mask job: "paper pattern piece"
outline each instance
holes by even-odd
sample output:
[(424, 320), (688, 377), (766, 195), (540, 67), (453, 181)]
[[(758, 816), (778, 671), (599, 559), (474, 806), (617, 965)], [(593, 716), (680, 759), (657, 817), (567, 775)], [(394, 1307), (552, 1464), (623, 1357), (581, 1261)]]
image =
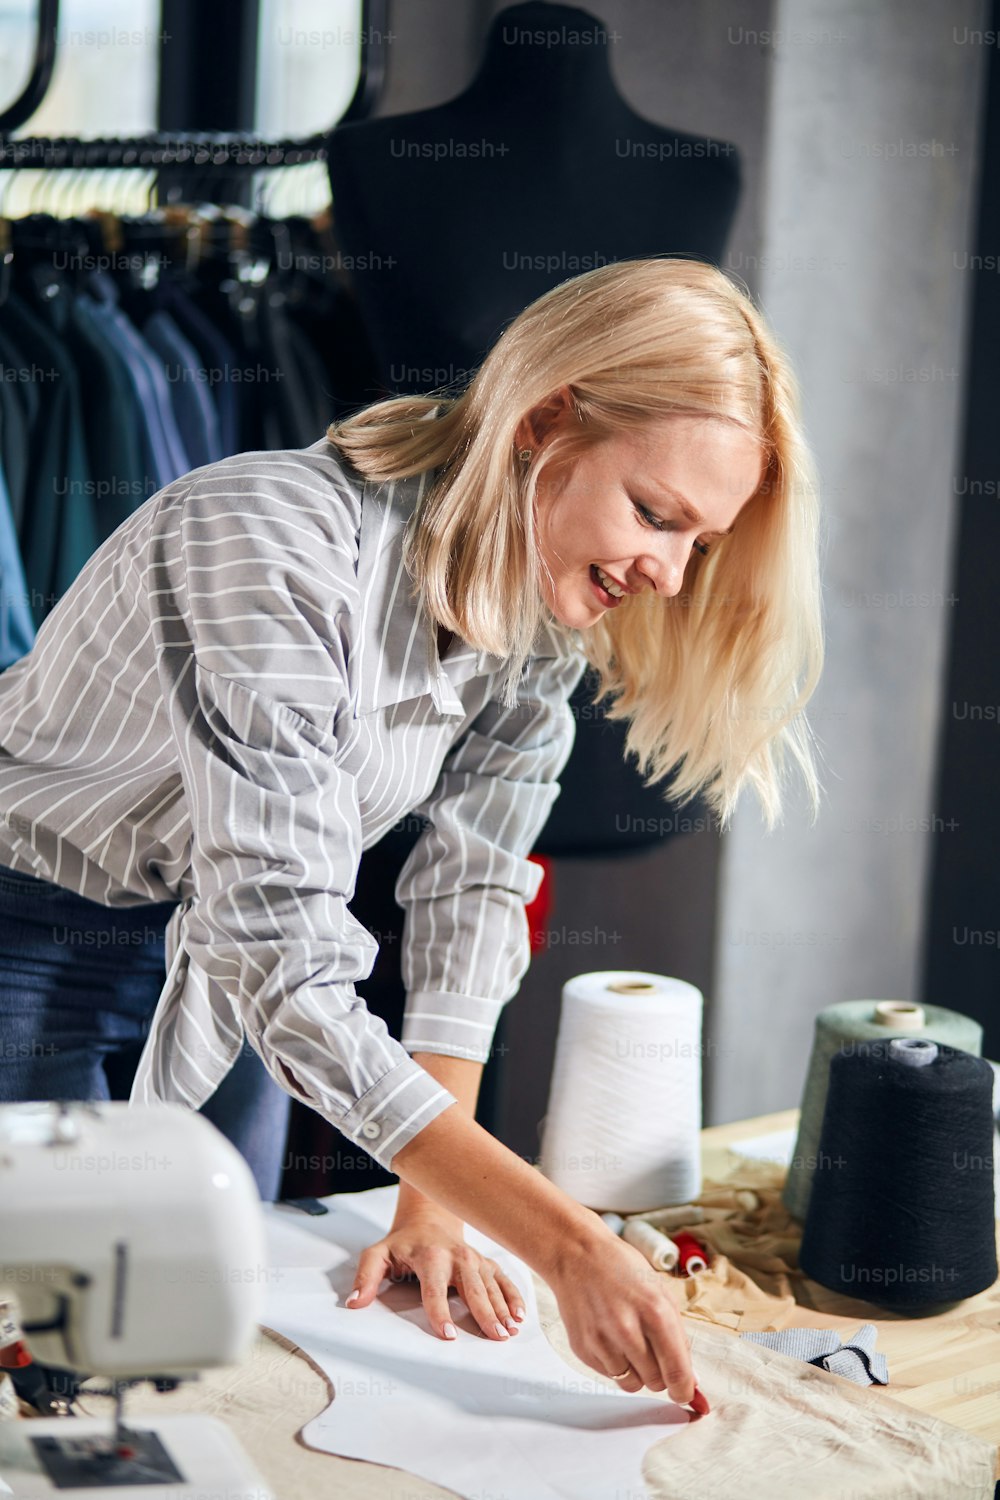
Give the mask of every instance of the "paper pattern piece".
[(793, 1154), (798, 1133), (794, 1129), (774, 1132), (731, 1143), (728, 1149), (733, 1153), (752, 1160), (770, 1161), (787, 1168)]
[(446, 1342), (430, 1332), (417, 1281), (384, 1282), (372, 1305), (356, 1311), (342, 1305), (354, 1282), (358, 1255), (389, 1230), (399, 1189), (394, 1185), (358, 1193), (336, 1194), (322, 1200), (331, 1212), (312, 1218), (286, 1205), (264, 1205), (269, 1260), (264, 1325), (299, 1345), (326, 1374), (336, 1392), (330, 1406), (303, 1429), (302, 1438), (311, 1447), (408, 1471), (474, 1500), (491, 1493), (509, 1500), (606, 1500), (613, 1494), (641, 1500), (649, 1494), (642, 1477), (643, 1457), (661, 1438), (682, 1433), (694, 1417), (662, 1393), (628, 1394), (595, 1372), (583, 1376), (552, 1349), (540, 1324), (531, 1272), (520, 1260), (468, 1225), (466, 1242), (497, 1261), (524, 1294), (526, 1317), (518, 1333), (504, 1343), (486, 1339), (456, 1293), (448, 1296), (458, 1339)]

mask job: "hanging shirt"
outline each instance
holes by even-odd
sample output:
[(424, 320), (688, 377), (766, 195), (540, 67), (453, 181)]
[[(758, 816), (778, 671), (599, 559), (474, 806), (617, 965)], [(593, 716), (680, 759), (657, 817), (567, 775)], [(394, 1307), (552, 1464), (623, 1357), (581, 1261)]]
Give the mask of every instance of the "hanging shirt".
[[(567, 701), (586, 664), (576, 636), (552, 624), (541, 633), (511, 710), (498, 703), (504, 662), (457, 639), (440, 662), (432, 619), (415, 599), (402, 560), (403, 529), (430, 475), (381, 485), (366, 482), (325, 438), (305, 449), (245, 453), (189, 473), (151, 496), (104, 542), (40, 628), (34, 649), (0, 676), (0, 862), (112, 907), (177, 899), (166, 930), (167, 976), (133, 1085), (132, 1100), (203, 1104), (233, 1065), (245, 1032), (274, 1078), (390, 1170), (392, 1156), (455, 1099), (408, 1054), (418, 1050), (486, 1061), (501, 1008), (515, 993), (530, 956), (525, 906), (536, 894), (542, 869), (526, 857), (554, 802), (575, 729)], [(361, 851), (408, 813), (427, 823), (398, 877), (396, 895), (405, 912), (400, 965), (407, 998), (400, 1042), (355, 992), (354, 982), (370, 975), (379, 943), (349, 912)]]
[(207, 383), (211, 398), (216, 409), (223, 457), (235, 454), (239, 449), (240, 412), (239, 404), (243, 389), (237, 378), (239, 361), (236, 351), (212, 321), (177, 283), (173, 275), (161, 279), (158, 291), (159, 300), (194, 347), (199, 357), (196, 373), (199, 379)]
[(35, 418), (29, 425), (28, 483), (17, 535), (28, 592), (28, 602), (35, 625), (39, 625), (100, 543), (84, 434), (79, 377), (69, 347), (53, 326), (62, 327), (69, 309), (58, 296), (36, 310), (12, 290), (2, 308), (5, 329), (14, 337), (32, 369), (32, 379), (23, 384), (39, 383), (41, 395), (34, 407)]
[(0, 464), (0, 672), (30, 650), (35, 638), (35, 628), (29, 604), (29, 598), (3, 468)]
[(191, 467), (200, 467), (229, 455), (223, 451), (217, 411), (203, 378), (199, 356), (194, 346), (184, 335), (168, 312), (158, 309), (143, 322), (142, 336), (163, 362), (176, 423)]
[(132, 382), (138, 402), (145, 443), (148, 472), (158, 475), (163, 486), (188, 472), (191, 467), (175, 418), (167, 379), (162, 364), (119, 305), (119, 292), (113, 278), (104, 270), (89, 272), (87, 279), (88, 295), (81, 295), (79, 311), (88, 319), (93, 333), (104, 340), (111, 355), (119, 357), (127, 376)]

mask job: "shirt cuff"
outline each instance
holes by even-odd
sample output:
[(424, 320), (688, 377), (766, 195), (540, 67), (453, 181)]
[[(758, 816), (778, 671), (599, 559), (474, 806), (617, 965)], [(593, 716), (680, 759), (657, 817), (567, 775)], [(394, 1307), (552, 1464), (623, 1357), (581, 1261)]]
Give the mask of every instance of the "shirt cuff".
[(337, 1129), (365, 1151), (390, 1173), (392, 1157), (399, 1151), (439, 1114), (458, 1100), (412, 1058), (406, 1058), (379, 1079), (335, 1124)]
[(433, 991), (413, 991), (407, 996), (400, 1040), (409, 1052), (420, 1051), (457, 1057), (483, 1063), (489, 1060), (495, 1030), (505, 1002), (453, 993)]

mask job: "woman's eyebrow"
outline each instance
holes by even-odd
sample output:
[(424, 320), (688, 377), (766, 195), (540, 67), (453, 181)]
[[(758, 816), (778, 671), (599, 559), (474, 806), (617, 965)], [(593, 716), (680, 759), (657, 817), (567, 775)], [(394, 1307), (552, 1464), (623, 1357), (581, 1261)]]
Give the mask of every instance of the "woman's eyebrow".
[[(694, 525), (703, 525), (705, 519), (687, 499), (668, 485), (661, 484), (649, 486), (659, 489), (672, 499), (686, 518)], [(718, 536), (726, 536), (731, 535), (735, 527), (731, 527), (723, 531), (710, 532), (709, 535)]]

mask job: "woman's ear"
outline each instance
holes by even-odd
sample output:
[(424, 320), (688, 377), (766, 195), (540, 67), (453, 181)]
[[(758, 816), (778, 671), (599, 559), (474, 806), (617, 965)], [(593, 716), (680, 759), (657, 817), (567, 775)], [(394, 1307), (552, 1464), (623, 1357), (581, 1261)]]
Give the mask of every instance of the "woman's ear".
[(536, 448), (552, 430), (566, 422), (575, 412), (574, 396), (570, 385), (563, 385), (528, 412), (521, 420), (516, 431), (516, 443), (519, 448), (527, 447)]

